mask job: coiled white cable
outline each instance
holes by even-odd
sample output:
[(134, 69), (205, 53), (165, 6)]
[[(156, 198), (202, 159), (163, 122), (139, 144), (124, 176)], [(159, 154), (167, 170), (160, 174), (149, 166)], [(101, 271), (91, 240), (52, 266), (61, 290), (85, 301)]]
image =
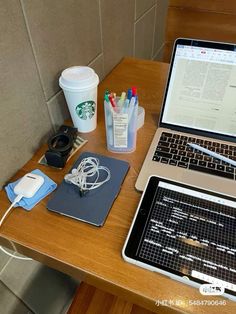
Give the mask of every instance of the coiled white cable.
[[(88, 157), (83, 159), (80, 163), (77, 168), (72, 169), (71, 173), (67, 174), (64, 178), (67, 183), (70, 183), (75, 185), (79, 187), (79, 190), (82, 196), (87, 192), (94, 189), (98, 188), (106, 182), (110, 180), (111, 176), (110, 170), (107, 167), (99, 165), (99, 159), (98, 159), (94, 157)], [(107, 175), (105, 179), (101, 181), (99, 181), (99, 177), (101, 176), (101, 171), (105, 172)], [(90, 177), (93, 180), (88, 181)]]

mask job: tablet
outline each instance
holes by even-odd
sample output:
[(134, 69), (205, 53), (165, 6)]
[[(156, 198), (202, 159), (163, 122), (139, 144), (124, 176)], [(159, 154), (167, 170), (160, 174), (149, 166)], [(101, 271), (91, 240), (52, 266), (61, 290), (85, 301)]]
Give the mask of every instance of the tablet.
[(126, 261), (144, 268), (164, 274), (173, 279), (198, 287), (208, 283), (212, 289), (211, 295), (222, 294), (236, 302), (236, 199), (190, 186), (154, 176), (150, 176), (140, 201), (130, 229), (122, 251), (122, 256)]

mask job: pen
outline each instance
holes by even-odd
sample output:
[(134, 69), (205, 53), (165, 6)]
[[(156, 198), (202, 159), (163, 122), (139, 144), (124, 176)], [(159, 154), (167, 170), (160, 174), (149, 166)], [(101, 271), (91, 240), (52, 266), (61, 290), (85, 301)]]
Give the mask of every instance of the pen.
[(108, 98), (109, 92), (107, 93), (106, 91), (104, 95), (104, 99), (108, 104), (109, 102), (109, 96)]
[(132, 90), (130, 89), (128, 89), (127, 94), (127, 99), (130, 101), (132, 97)]
[(136, 96), (137, 94), (137, 87), (133, 87), (135, 86), (131, 87), (132, 92), (132, 96)]
[(123, 92), (122, 93), (119, 100), (117, 104), (119, 106), (117, 107), (122, 107), (124, 103), (126, 94), (127, 93)]
[(131, 99), (129, 107), (129, 123), (130, 121), (131, 120), (134, 108), (136, 99), (135, 99), (134, 95)]
[(110, 93), (108, 97), (111, 104), (114, 109), (116, 108), (116, 105), (114, 99), (111, 95)]
[(198, 150), (213, 157), (221, 160), (234, 166), (236, 166), (236, 161), (230, 159), (217, 153), (211, 151), (207, 149), (196, 144), (190, 143), (186, 144), (193, 148)]

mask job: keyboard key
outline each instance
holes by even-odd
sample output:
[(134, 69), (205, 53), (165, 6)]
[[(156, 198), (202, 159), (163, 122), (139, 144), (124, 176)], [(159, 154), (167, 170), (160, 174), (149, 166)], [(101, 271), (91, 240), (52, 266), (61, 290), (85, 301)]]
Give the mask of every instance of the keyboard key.
[(192, 158), (194, 157), (194, 153), (190, 152), (187, 152), (186, 156)]
[(172, 159), (169, 161), (170, 166), (171, 165), (176, 166), (177, 165), (177, 161)]
[(207, 162), (205, 161), (200, 160), (199, 162), (199, 166), (206, 167), (207, 166)]
[(204, 141), (200, 139), (196, 139), (196, 143), (201, 144), (205, 143), (204, 142)]
[(158, 156), (153, 156), (152, 160), (154, 161), (158, 161), (156, 162), (160, 161), (160, 157)]
[(188, 146), (186, 147), (186, 151), (191, 152), (193, 152), (194, 149), (192, 147)]
[(173, 134), (171, 133), (166, 132), (162, 132), (162, 135), (166, 137), (172, 137)]
[(203, 160), (206, 161), (211, 162), (212, 161), (212, 157), (208, 156), (209, 155), (204, 155)]
[(201, 160), (203, 159), (203, 155), (197, 154), (195, 156), (196, 159)]
[(176, 149), (172, 149), (171, 148), (170, 153), (175, 154), (179, 153), (178, 152), (178, 150)]
[(180, 144), (180, 145), (184, 142), (182, 140), (176, 139), (175, 142), (176, 144)]
[(170, 146), (170, 148), (177, 148), (177, 144), (175, 144), (171, 143)]
[(214, 163), (208, 162), (207, 167), (213, 169), (215, 169), (216, 165)]
[(196, 165), (198, 164), (198, 160), (194, 159), (190, 159), (190, 163)]
[(174, 160), (178, 160), (178, 161), (182, 158), (180, 156), (176, 155), (175, 155), (171, 158)]
[(186, 156), (186, 152), (184, 151), (179, 151), (178, 155), (181, 156)]
[(203, 151), (197, 150), (199, 149), (194, 149), (194, 152), (200, 155), (204, 154), (201, 152)]
[(209, 174), (220, 176), (225, 178), (234, 179), (234, 175), (231, 173), (220, 171), (216, 169), (212, 169), (204, 167), (199, 166), (197, 165), (189, 164), (189, 169), (192, 170), (198, 171)]
[(221, 165), (228, 165), (230, 164), (224, 161), (220, 162), (223, 164)]
[(187, 157), (183, 157), (182, 156), (181, 161), (189, 163), (187, 162), (189, 162), (189, 158)]
[(155, 156), (158, 157), (164, 157), (170, 159), (172, 158), (172, 154), (160, 151), (161, 152), (157, 151), (159, 152), (155, 152)]
[(167, 137), (161, 135), (160, 139), (158, 140), (161, 141), (165, 142), (169, 139)]
[(209, 147), (208, 146), (208, 150), (209, 150), (213, 152), (215, 152), (215, 147), (211, 147), (213, 146)]
[(178, 164), (178, 166), (183, 168), (187, 168), (188, 164), (184, 162), (179, 161)]
[(173, 134), (173, 138), (178, 139), (180, 138), (180, 135), (176, 134)]
[(170, 143), (174, 143), (175, 141), (175, 139), (173, 138), (168, 138), (167, 142), (168, 141)]
[(226, 149), (228, 149), (228, 145), (226, 144), (221, 144), (221, 146), (220, 144), (221, 148)]
[(226, 167), (226, 172), (233, 173), (234, 173), (234, 168), (232, 167)]
[(232, 156), (233, 155), (233, 151), (231, 150), (225, 150), (225, 154), (228, 155)]
[(170, 143), (162, 141), (159, 141), (158, 146), (159, 147), (160, 146), (169, 147), (170, 145)]
[(216, 168), (221, 171), (225, 171), (225, 166), (223, 165), (217, 165)]
[(170, 150), (170, 149), (166, 147), (158, 146), (156, 149), (156, 151), (160, 152), (159, 151), (165, 152), (169, 152)]
[(161, 159), (161, 163), (169, 164), (168, 163), (169, 160), (166, 158), (162, 157)]

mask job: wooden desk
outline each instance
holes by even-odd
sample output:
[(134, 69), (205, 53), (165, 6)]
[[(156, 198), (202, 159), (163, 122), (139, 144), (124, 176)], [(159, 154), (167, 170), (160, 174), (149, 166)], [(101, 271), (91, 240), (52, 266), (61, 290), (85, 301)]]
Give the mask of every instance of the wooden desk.
[[(43, 263), (113, 294), (118, 295), (150, 310), (160, 313), (219, 313), (235, 313), (236, 303), (226, 300), (226, 306), (203, 306), (191, 305), (188, 301), (207, 300), (221, 300), (221, 298), (209, 298), (201, 296), (198, 289), (177, 282), (159, 274), (148, 271), (124, 262), (121, 256), (121, 251), (141, 194), (135, 190), (134, 185), (152, 138), (156, 129), (161, 101), (166, 79), (168, 64), (149, 61), (125, 58), (108, 76), (99, 86), (98, 103), (98, 127), (94, 132), (84, 135), (88, 142), (81, 151), (92, 151), (129, 161), (131, 167), (120, 192), (103, 227), (99, 228), (50, 212), (46, 209), (47, 197), (31, 211), (28, 212), (19, 208), (14, 209), (0, 230), (0, 243), (11, 248), (11, 241), (15, 245), (18, 251)], [(120, 93), (133, 85), (138, 86), (139, 99), (140, 103), (146, 110), (145, 126), (138, 131), (137, 151), (131, 154), (110, 154), (106, 149), (105, 131), (104, 127), (103, 96), (105, 88)], [(15, 176), (13, 180), (36, 168), (40, 169), (59, 184), (79, 155), (74, 156), (63, 170), (58, 170), (47, 167), (41, 166), (36, 162), (46, 149), (45, 144), (35, 155)], [(0, 216), (9, 205), (5, 192), (0, 191)], [(158, 306), (154, 303), (158, 301), (174, 302), (172, 306)]]

